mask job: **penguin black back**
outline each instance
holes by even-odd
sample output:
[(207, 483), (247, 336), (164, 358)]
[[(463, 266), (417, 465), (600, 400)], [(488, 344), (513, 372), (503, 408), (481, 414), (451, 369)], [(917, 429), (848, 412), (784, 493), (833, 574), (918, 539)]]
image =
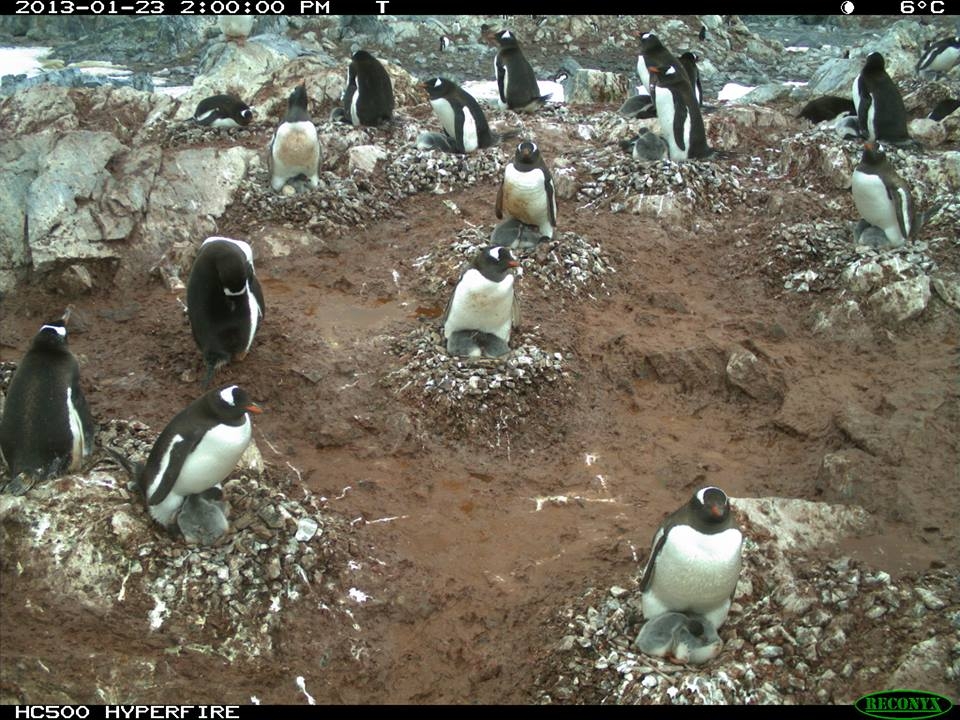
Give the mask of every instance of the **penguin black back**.
[(679, 64), (683, 69), (687, 76), (698, 105), (702, 105), (702, 87), (697, 64), (700, 58), (690, 50), (682, 53), (679, 59)]
[(358, 50), (352, 57), (348, 73), (347, 89), (344, 94), (343, 107), (345, 121), (356, 125), (375, 126), (392, 119), (395, 104), (393, 88), (389, 75), (379, 60), (365, 50)]
[(458, 85), (447, 78), (435, 77), (421, 83), (429, 96), (432, 107), (440, 120), (445, 133), (454, 140), (460, 152), (471, 152), (478, 148), (485, 148), (496, 144), (497, 138), (490, 130), (482, 109), (476, 99)]
[(253, 118), (253, 112), (238, 96), (227, 94), (221, 94), (206, 98), (199, 103), (194, 114), (194, 121), (201, 125), (216, 127), (239, 127), (249, 125)]
[[(78, 470), (84, 458), (91, 454), (94, 442), (95, 425), (80, 386), (79, 364), (68, 347), (65, 318), (42, 326), (34, 338), (29, 349), (18, 366), (9, 386), (0, 423), (0, 449), (14, 479), (22, 473), (42, 480), (72, 470)], [(18, 484), (13, 492), (24, 492), (27, 488)]]
[(289, 123), (300, 122), (311, 122), (311, 117), (308, 108), (308, 100), (305, 85), (301, 84), (295, 88), (288, 99), (288, 109), (283, 121)]
[(261, 287), (255, 275), (251, 248), (246, 242), (220, 237), (212, 237), (204, 241), (193, 264), (187, 287), (187, 300), (188, 314), (194, 338), (203, 355), (207, 370), (204, 387), (208, 386), (217, 367), (226, 363), (235, 355), (244, 354), (249, 350), (265, 308)]
[(900, 144), (910, 141), (907, 126), (907, 116), (904, 102), (898, 88), (885, 70), (885, 62), (881, 53), (873, 52), (868, 55), (861, 72), (854, 81), (852, 92), (852, 99), (856, 108), (861, 135), (870, 140), (877, 140)]
[(502, 30), (494, 36), (499, 48), (495, 58), (495, 72), (501, 102), (510, 109), (520, 111), (530, 111), (546, 102), (550, 95), (540, 95), (539, 87), (534, 70), (524, 55), (514, 34), (508, 30)]

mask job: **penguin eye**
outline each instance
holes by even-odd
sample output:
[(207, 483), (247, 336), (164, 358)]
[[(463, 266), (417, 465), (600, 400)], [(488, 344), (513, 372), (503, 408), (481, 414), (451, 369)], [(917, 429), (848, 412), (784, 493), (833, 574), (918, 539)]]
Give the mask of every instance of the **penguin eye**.
[(248, 108), (246, 109), (245, 109), (241, 112), (241, 116), (245, 118), (251, 118), (252, 116), (252, 111)]

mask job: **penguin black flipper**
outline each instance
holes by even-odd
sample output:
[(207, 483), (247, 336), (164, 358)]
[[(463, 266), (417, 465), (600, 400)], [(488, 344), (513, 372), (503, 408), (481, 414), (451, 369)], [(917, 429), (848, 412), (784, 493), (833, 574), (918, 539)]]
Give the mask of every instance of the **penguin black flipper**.
[(870, 93), (865, 93), (861, 92), (859, 103), (856, 103), (858, 126), (863, 137), (869, 137), (868, 124), (869, 111), (872, 104), (872, 97)]
[[(140, 478), (142, 492), (149, 506), (161, 503), (169, 494), (173, 488), (187, 458), (198, 445), (206, 433), (206, 428), (200, 428), (196, 431), (187, 433), (186, 436), (175, 431), (168, 432), (169, 428), (162, 432), (156, 443), (162, 447), (169, 445), (164, 453), (148, 459)], [(158, 484), (157, 476), (162, 473)], [(151, 493), (151, 486), (156, 486)]]
[(649, 587), (653, 580), (655, 567), (655, 562), (666, 541), (667, 535), (669, 531), (669, 527), (659, 529), (642, 577), (639, 588), (641, 593), (646, 591)]
[(496, 78), (500, 100), (505, 105), (507, 105), (507, 100), (505, 88), (506, 67), (502, 60), (502, 56), (499, 52), (495, 59)]
[(686, 139), (684, 131), (684, 127), (687, 120), (688, 111), (685, 103), (675, 103), (674, 119), (673, 124), (673, 132), (676, 143), (680, 150), (687, 150), (686, 143)]

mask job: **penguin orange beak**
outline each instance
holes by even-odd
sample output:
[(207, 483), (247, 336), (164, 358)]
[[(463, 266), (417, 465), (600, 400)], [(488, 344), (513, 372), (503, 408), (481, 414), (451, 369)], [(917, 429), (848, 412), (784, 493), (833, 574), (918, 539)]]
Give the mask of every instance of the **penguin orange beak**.
[(243, 408), (247, 411), (256, 414), (260, 414), (263, 412), (262, 408), (254, 403), (251, 403)]
[(875, 145), (872, 141), (868, 141), (864, 143), (864, 149), (872, 151), (875, 150)]
[(507, 266), (508, 268), (512, 268), (519, 267), (520, 263), (519, 262), (515, 260), (510, 260), (512, 261), (508, 261)]
[(655, 74), (659, 73), (659, 68), (657, 67), (651, 66), (647, 68), (650, 73)]
[(710, 508), (710, 512), (712, 516), (718, 518), (722, 516), (722, 508), (717, 505), (712, 505)]

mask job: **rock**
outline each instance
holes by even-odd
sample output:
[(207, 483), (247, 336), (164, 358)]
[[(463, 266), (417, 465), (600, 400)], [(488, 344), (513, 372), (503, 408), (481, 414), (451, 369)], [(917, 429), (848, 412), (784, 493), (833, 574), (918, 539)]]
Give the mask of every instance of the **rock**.
[(569, 77), (569, 90), (565, 84), (566, 102), (570, 105), (620, 102), (626, 95), (630, 84), (626, 77), (617, 73), (586, 69), (579, 69)]
[(931, 280), (931, 286), (941, 300), (954, 309), (960, 312), (960, 277), (953, 273), (934, 276)]
[(814, 72), (808, 81), (807, 90), (811, 98), (827, 95), (849, 96), (853, 81), (859, 73), (863, 65), (863, 59), (855, 59), (835, 58), (829, 60)]
[(857, 294), (863, 294), (871, 291), (878, 287), (883, 278), (883, 268), (877, 262), (864, 262), (858, 259), (846, 267), (841, 276), (843, 283), (853, 292)]
[(869, 473), (865, 474), (864, 467), (868, 460), (868, 456), (860, 450), (854, 449), (846, 449), (824, 455), (815, 483), (816, 489), (821, 492), (825, 501), (832, 502), (848, 502), (858, 497), (865, 489), (862, 484), (864, 479), (868, 477)]
[(788, 498), (732, 498), (731, 502), (736, 510), (745, 514), (750, 522), (768, 531), (771, 535), (770, 542), (782, 551), (805, 552), (819, 548), (831, 546), (846, 537), (858, 535), (870, 529), (872, 522), (870, 514), (859, 506), (835, 505)]
[(947, 129), (942, 123), (926, 118), (917, 118), (908, 122), (908, 132), (910, 137), (929, 147), (934, 147), (943, 144), (947, 139)]
[(885, 685), (894, 688), (922, 688), (927, 691), (940, 693), (950, 697), (956, 697), (956, 686), (948, 683), (944, 670), (950, 666), (950, 653), (947, 639), (942, 637), (931, 637), (912, 646), (902, 655), (896, 668)]
[(721, 113), (708, 114), (704, 119), (706, 132), (711, 143), (721, 148), (733, 149), (742, 145), (740, 130), (747, 127), (752, 131), (760, 129), (783, 131), (791, 126), (791, 121), (783, 114), (773, 109), (754, 104), (748, 104), (744, 99), (741, 104), (731, 106)]
[(751, 397), (762, 402), (780, 402), (783, 398), (783, 379), (779, 372), (770, 368), (751, 352), (745, 349), (738, 349), (731, 352), (726, 367), (726, 377), (734, 385)]
[(835, 421), (839, 429), (858, 447), (870, 454), (884, 459), (891, 464), (898, 465), (902, 462), (904, 454), (900, 445), (891, 435), (886, 422), (878, 416), (873, 414), (854, 404), (849, 404), (836, 416)]
[(927, 588), (919, 587), (915, 587), (914, 591), (923, 603), (926, 608), (933, 611), (937, 611), (941, 610), (947, 606), (947, 602), (940, 598)]
[(646, 358), (662, 383), (680, 383), (685, 392), (697, 388), (717, 388), (722, 384), (725, 373), (726, 358), (724, 353), (718, 346), (705, 346), (649, 353)]
[(822, 382), (815, 378), (803, 378), (790, 385), (785, 394), (782, 405), (774, 419), (775, 426), (792, 434), (805, 438), (814, 438), (823, 437), (832, 428), (832, 415), (829, 410), (824, 409), (824, 399), (830, 397)]
[(368, 173), (373, 171), (379, 161), (387, 157), (387, 152), (381, 147), (374, 145), (357, 145), (349, 149), (348, 154), (348, 167), (352, 170), (357, 170)]
[(571, 200), (576, 198), (579, 188), (575, 168), (558, 168), (554, 167), (552, 174), (554, 185), (555, 194), (558, 200)]
[(642, 194), (632, 196), (622, 205), (626, 211), (633, 214), (671, 220), (678, 223), (687, 213), (687, 208), (679, 202), (675, 195), (651, 195)]
[(255, 441), (251, 440), (249, 445), (242, 454), (237, 464), (237, 468), (242, 471), (250, 472), (259, 477), (263, 475), (264, 469), (264, 461), (261, 453)]
[(885, 321), (895, 324), (899, 324), (915, 318), (923, 312), (929, 301), (931, 292), (929, 278), (923, 275), (918, 277), (908, 279), (893, 283), (882, 288), (868, 297), (867, 305), (880, 314)]
[(818, 311), (812, 329), (814, 333), (826, 335), (836, 340), (866, 339), (872, 332), (868, 326), (857, 302), (851, 299), (840, 301), (825, 311)]
[(93, 279), (88, 269), (84, 266), (75, 264), (67, 267), (53, 283), (54, 287), (60, 292), (68, 296), (74, 296), (83, 294), (92, 290), (94, 286)]
[(741, 104), (748, 104), (763, 105), (789, 96), (791, 92), (790, 87), (781, 83), (768, 83), (757, 87), (744, 95), (732, 101), (734, 105)]

